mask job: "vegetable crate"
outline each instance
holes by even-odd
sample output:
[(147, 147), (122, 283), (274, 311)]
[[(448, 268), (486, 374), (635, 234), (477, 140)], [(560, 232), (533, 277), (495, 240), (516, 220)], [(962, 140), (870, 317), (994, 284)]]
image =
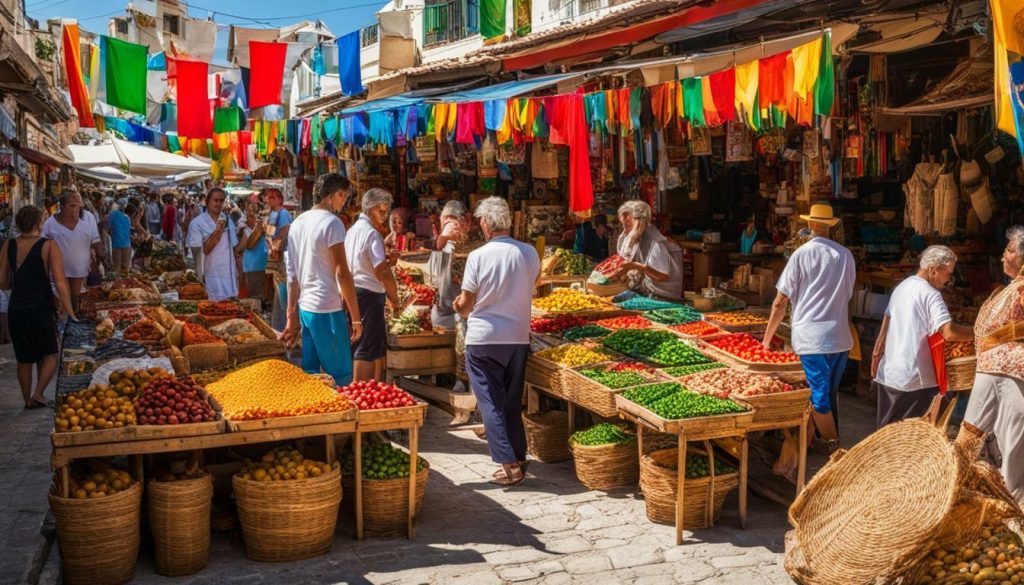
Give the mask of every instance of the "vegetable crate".
[(662, 433), (685, 434), (689, 440), (716, 438), (730, 436), (745, 435), (754, 420), (757, 411), (744, 400), (732, 399), (737, 403), (748, 408), (746, 412), (680, 419), (665, 419), (644, 407), (629, 400), (620, 394), (615, 396), (617, 410), (626, 413), (654, 429)]
[[(618, 409), (616, 403), (616, 395), (626, 390), (629, 386), (614, 389), (584, 375), (580, 371), (600, 366), (614, 365), (613, 361), (605, 364), (595, 364), (569, 369), (565, 369), (563, 381), (564, 394), (569, 401), (604, 418), (615, 418), (618, 414)], [(660, 372), (656, 371), (645, 375), (650, 379), (638, 385), (661, 382), (672, 381), (669, 377)]]
[(743, 359), (702, 340), (699, 345), (701, 351), (715, 360), (726, 364), (732, 367), (739, 369), (757, 373), (776, 373), (800, 375), (804, 374), (803, 365), (799, 362), (794, 362), (785, 364), (753, 362)]
[(445, 346), (453, 346), (455, 341), (455, 331), (451, 330), (436, 330), (410, 334), (398, 335), (388, 334), (388, 344), (389, 348), (398, 348), (402, 349)]

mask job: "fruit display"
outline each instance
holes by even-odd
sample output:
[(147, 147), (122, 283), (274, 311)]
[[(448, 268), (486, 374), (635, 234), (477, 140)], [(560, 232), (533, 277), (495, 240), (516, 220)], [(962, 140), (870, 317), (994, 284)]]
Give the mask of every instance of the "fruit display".
[(661, 399), (684, 390), (681, 384), (674, 382), (663, 382), (632, 388), (624, 392), (623, 395), (626, 399), (641, 406), (647, 407)]
[(611, 368), (598, 367), (580, 370), (579, 373), (584, 376), (597, 382), (602, 385), (612, 389), (618, 389), (645, 384), (655, 380), (655, 376), (638, 371), (615, 371)]
[(581, 366), (608, 361), (611, 357), (606, 353), (590, 349), (581, 345), (571, 344), (567, 344), (546, 349), (535, 354), (538, 357), (569, 367), (574, 367)]
[(415, 399), (407, 392), (393, 385), (374, 380), (368, 381), (357, 381), (347, 386), (338, 388), (338, 391), (349, 398), (359, 410), (375, 410), (389, 408), (397, 408), (417, 405)]
[(599, 284), (605, 284), (609, 282), (611, 277), (626, 263), (625, 259), (619, 255), (615, 254), (596, 265), (588, 278), (589, 281)]
[(136, 424), (136, 415), (132, 402), (135, 390), (134, 386), (111, 385), (95, 384), (86, 389), (64, 395), (56, 409), (55, 432), (76, 432), (118, 428)]
[(561, 288), (553, 291), (551, 295), (533, 300), (533, 306), (538, 309), (553, 313), (567, 313), (600, 309), (608, 306), (600, 297), (569, 288)]
[(108, 380), (108, 385), (120, 395), (134, 399), (142, 389), (146, 387), (149, 383), (156, 379), (168, 377), (173, 377), (173, 373), (158, 367), (154, 367), (146, 369), (128, 369), (115, 371), (110, 374)]
[(413, 282), (409, 285), (408, 285), (415, 297), (414, 304), (421, 305), (433, 305), (435, 300), (436, 291), (432, 288), (423, 284)]
[(85, 499), (98, 498), (116, 494), (132, 487), (135, 482), (128, 472), (115, 468), (100, 460), (88, 460), (88, 470), (79, 469), (77, 465), (72, 469), (69, 482), (69, 495), (75, 499)]
[(389, 333), (393, 335), (404, 335), (420, 333), (426, 330), (428, 331), (432, 329), (429, 310), (418, 310), (413, 307), (408, 307), (399, 315), (391, 320), (389, 328)]
[(559, 248), (554, 251), (555, 265), (552, 273), (575, 276), (580, 276), (588, 274), (590, 267), (590, 261), (583, 255), (564, 248)]
[(144, 387), (140, 395), (133, 404), (137, 417), (138, 424), (169, 425), (216, 421), (217, 415), (204, 396), (201, 388), (188, 377), (180, 378), (165, 377), (156, 379)]
[(768, 322), (766, 317), (745, 311), (732, 311), (728, 312), (715, 312), (706, 314), (704, 319), (728, 326), (735, 327), (747, 327), (766, 326)]
[[(383, 480), (409, 478), (410, 454), (389, 444), (368, 444), (364, 443), (362, 453), (362, 475), (364, 479), (377, 480)], [(344, 455), (341, 463), (342, 473), (346, 475), (354, 475), (354, 454), (348, 450)], [(417, 457), (416, 471), (420, 472), (428, 467), (426, 460), (421, 457)]]
[(627, 355), (646, 356), (654, 353), (660, 345), (669, 341), (678, 339), (675, 335), (667, 331), (651, 330), (634, 330), (625, 329), (614, 332), (602, 341), (606, 347)]
[[(711, 475), (710, 461), (707, 456), (687, 453), (686, 458), (685, 479), (700, 479)], [(721, 463), (721, 459), (716, 458), (715, 463), (715, 476), (735, 473), (737, 470)]]
[(569, 439), (570, 443), (583, 446), (591, 446), (615, 444), (630, 444), (636, 442), (636, 435), (632, 432), (620, 425), (608, 423), (600, 423), (585, 430), (574, 432)]
[(222, 319), (249, 319), (251, 316), (249, 311), (237, 303), (230, 301), (199, 301), (197, 307), (197, 311), (200, 316), (221, 320)]
[(683, 335), (693, 337), (703, 337), (716, 334), (725, 333), (722, 329), (705, 321), (696, 321), (688, 323), (673, 325), (668, 328)]
[(169, 302), (164, 305), (167, 310), (174, 315), (187, 315), (196, 314), (198, 311), (198, 303), (191, 301), (178, 301), (174, 302)]
[(941, 547), (933, 549), (922, 563), (926, 563), (926, 573), (915, 582), (920, 585), (931, 584), (973, 584), (1000, 585), (1006, 583), (1014, 584), (1024, 582), (1024, 544), (1019, 536), (1007, 528), (998, 520), (996, 515), (989, 514), (978, 538), (960, 548), (952, 547)]
[(616, 305), (623, 309), (641, 311), (650, 311), (662, 309), (667, 309), (682, 308), (680, 304), (653, 298), (637, 294), (635, 294), (626, 299), (616, 303)]
[(973, 342), (946, 342), (944, 348), (945, 356), (945, 360), (948, 361), (960, 358), (975, 356), (975, 348)]
[(764, 349), (762, 343), (752, 335), (748, 333), (735, 333), (707, 342), (715, 347), (744, 360), (757, 363), (784, 364), (792, 364), (799, 363), (800, 359), (797, 355), (791, 352), (768, 350)]
[(678, 325), (696, 322), (700, 322), (703, 317), (697, 310), (682, 305), (681, 307), (672, 308), (656, 309), (645, 313), (646, 317), (653, 321), (667, 325)]
[(637, 372), (649, 374), (655, 374), (655, 369), (654, 368), (642, 363), (634, 361), (621, 361), (607, 367), (607, 371), (616, 372)]
[(166, 334), (166, 330), (156, 322), (150, 319), (143, 319), (125, 328), (123, 335), (124, 340), (134, 341), (147, 346), (159, 345)]
[(263, 455), (258, 463), (247, 459), (244, 466), (236, 475), (243, 480), (260, 482), (277, 481), (287, 481), (318, 477), (339, 467), (338, 463), (330, 464), (305, 458), (300, 452), (288, 446), (279, 446)]
[(711, 362), (713, 360), (702, 353), (695, 347), (680, 339), (673, 339), (671, 341), (661, 344), (655, 352), (645, 358), (650, 362), (662, 366), (674, 366), (693, 365)]
[(737, 403), (730, 400), (686, 390), (682, 390), (657, 400), (647, 408), (652, 412), (667, 420), (675, 420), (743, 412), (748, 410)]
[(537, 317), (531, 318), (531, 331), (538, 333), (559, 333), (565, 330), (585, 325), (589, 322), (580, 317), (572, 315), (557, 315), (559, 316), (539, 318)]
[(680, 381), (690, 390), (723, 398), (730, 396), (748, 397), (782, 393), (792, 391), (794, 387), (771, 375), (750, 373), (726, 368), (713, 370), (697, 373), (684, 377)]
[(189, 283), (181, 286), (177, 289), (179, 299), (188, 300), (202, 300), (208, 298), (206, 289), (201, 283)]
[(258, 362), (230, 373), (219, 380), (206, 385), (206, 390), (221, 406), (225, 417), (232, 420), (249, 420), (347, 411), (353, 408), (352, 402), (344, 395), (304, 372), (299, 368), (283, 360), (271, 359)]
[(562, 332), (562, 337), (567, 340), (572, 341), (577, 341), (583, 339), (601, 338), (611, 333), (610, 329), (594, 324), (588, 324), (568, 329)]
[(691, 375), (700, 372), (716, 369), (724, 368), (727, 366), (719, 362), (711, 362), (709, 363), (671, 367), (663, 369), (662, 371), (673, 378), (677, 378)]
[(652, 325), (651, 321), (644, 317), (640, 316), (622, 316), (620, 317), (609, 318), (595, 321), (595, 324), (611, 330), (630, 329), (649, 329)]
[(185, 323), (183, 326), (183, 344), (188, 345), (214, 343), (224, 343), (222, 339), (214, 335), (202, 325), (195, 323)]

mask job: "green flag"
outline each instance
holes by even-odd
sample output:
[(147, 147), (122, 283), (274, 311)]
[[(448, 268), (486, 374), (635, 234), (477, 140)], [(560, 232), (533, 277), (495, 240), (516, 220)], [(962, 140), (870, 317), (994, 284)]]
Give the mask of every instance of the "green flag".
[(513, 0), (514, 26), (515, 34), (520, 37), (528, 35), (532, 32), (532, 4), (531, 0)]
[(239, 107), (235, 106), (217, 108), (214, 113), (213, 128), (213, 133), (222, 133), (238, 131), (246, 127), (244, 111)]
[(480, 34), (486, 40), (503, 36), (506, 29), (506, 0), (480, 0)]
[(683, 93), (684, 111), (686, 116), (691, 124), (698, 127), (702, 127), (706, 126), (703, 103), (703, 95), (701, 78), (684, 78), (681, 83)]
[(818, 77), (815, 86), (815, 112), (820, 115), (828, 116), (831, 112), (834, 100), (834, 69), (830, 31), (824, 31)]
[(125, 110), (146, 115), (147, 47), (110, 37), (105, 37), (105, 51), (103, 56), (105, 72), (106, 100), (109, 105)]

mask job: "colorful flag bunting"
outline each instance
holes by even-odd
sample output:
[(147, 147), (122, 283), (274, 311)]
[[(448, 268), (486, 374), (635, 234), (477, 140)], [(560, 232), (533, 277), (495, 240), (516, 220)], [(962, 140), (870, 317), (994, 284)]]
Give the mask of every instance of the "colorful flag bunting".
[(480, 17), (480, 33), (485, 41), (505, 36), (506, 26), (506, 0), (480, 0), (479, 5)]
[(212, 132), (211, 107), (208, 92), (208, 64), (204, 62), (175, 59), (169, 59), (169, 65), (173, 63), (174, 74), (177, 90), (177, 100), (178, 136), (203, 139), (211, 137)]

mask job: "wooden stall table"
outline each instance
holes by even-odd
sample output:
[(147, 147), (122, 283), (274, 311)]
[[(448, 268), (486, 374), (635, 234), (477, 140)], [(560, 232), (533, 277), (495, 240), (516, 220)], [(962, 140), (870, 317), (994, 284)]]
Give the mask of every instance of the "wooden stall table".
[(454, 374), (456, 370), (455, 355), (455, 331), (438, 330), (407, 335), (388, 335), (388, 342), (385, 380), (391, 383), (398, 378), (405, 376), (428, 376), (444, 374)]
[(568, 432), (570, 435), (575, 432), (576, 418), (575, 419), (577, 405), (570, 401), (561, 393), (548, 388), (527, 382), (524, 387), (527, 400), (527, 414), (535, 414), (541, 411), (540, 402), (541, 396), (560, 401), (565, 402), (567, 406), (567, 420)]
[(419, 428), (423, 425), (428, 405), (420, 403), (414, 406), (384, 409), (358, 411), (354, 437), (354, 453), (356, 536), (360, 541), (364, 538), (362, 488), (362, 433), (367, 432), (379, 432), (393, 430), (409, 430), (410, 469), (409, 476), (409, 490), (407, 520), (407, 538), (412, 539), (415, 533), (415, 510)]

